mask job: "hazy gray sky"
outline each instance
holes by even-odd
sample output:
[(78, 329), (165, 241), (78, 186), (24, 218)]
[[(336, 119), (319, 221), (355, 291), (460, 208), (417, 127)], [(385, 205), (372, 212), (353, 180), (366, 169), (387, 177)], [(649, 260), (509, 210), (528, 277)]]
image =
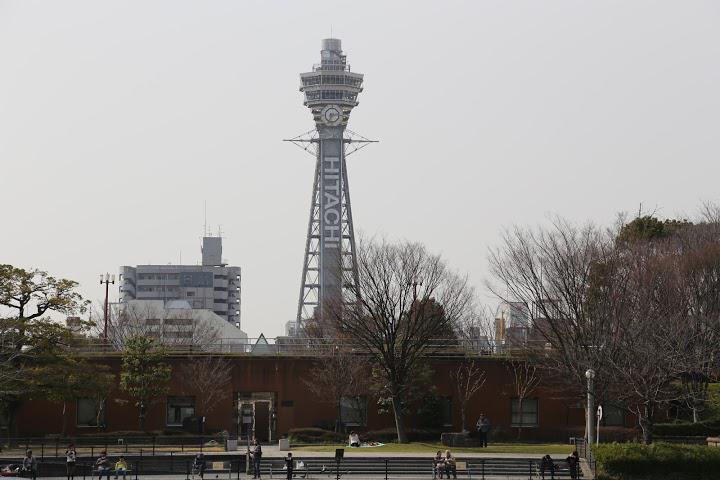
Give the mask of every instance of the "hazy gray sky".
[(225, 258), (243, 268), (242, 321), (248, 334), (276, 336), (296, 311), (313, 173), (313, 158), (281, 140), (312, 129), (312, 118), (302, 103), (298, 75), (319, 60), (320, 40), (332, 32), (339, 38), (354, 70), (365, 74), (365, 89), (348, 127), (380, 142), (348, 158), (355, 226), (365, 234), (421, 241), (469, 276), (482, 293), (487, 248), (495, 244), (504, 225), (542, 223), (550, 213), (609, 224), (619, 211), (636, 211), (640, 202), (666, 216), (695, 212), (701, 200), (720, 200), (718, 146), (720, 123), (720, 2), (678, 1), (290, 1), (0, 1), (0, 177), (4, 211), (0, 235), (0, 262), (43, 269), (81, 282), (83, 293), (95, 301), (103, 296), (97, 275), (125, 264), (178, 262), (195, 263), (199, 258), (205, 200), (212, 229), (222, 224)]

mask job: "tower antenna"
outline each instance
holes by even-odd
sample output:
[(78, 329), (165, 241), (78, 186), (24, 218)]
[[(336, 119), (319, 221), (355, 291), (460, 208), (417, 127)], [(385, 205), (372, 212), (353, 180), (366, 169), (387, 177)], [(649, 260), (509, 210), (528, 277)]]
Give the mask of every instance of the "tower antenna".
[(204, 202), (204, 222), (203, 233), (203, 237), (207, 235), (207, 203), (205, 199)]

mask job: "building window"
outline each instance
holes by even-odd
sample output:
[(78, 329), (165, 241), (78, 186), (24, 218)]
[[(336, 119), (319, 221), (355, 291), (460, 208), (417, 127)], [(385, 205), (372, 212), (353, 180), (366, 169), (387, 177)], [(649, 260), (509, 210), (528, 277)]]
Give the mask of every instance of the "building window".
[(195, 296), (195, 292), (193, 291), (187, 291), (186, 294), (187, 297), (191, 297)]
[(367, 396), (363, 395), (357, 396), (343, 396), (341, 400), (341, 417), (344, 424), (351, 426), (367, 426)]
[(534, 427), (538, 426), (538, 399), (533, 399), (525, 398), (522, 402), (522, 410), (521, 408), (519, 399), (515, 398), (511, 400), (511, 427)]
[(452, 397), (448, 396), (439, 396), (441, 418), (443, 426), (452, 426)]
[(185, 419), (193, 417), (195, 413), (195, 401), (194, 397), (168, 397), (167, 402), (167, 426), (182, 426)]
[(625, 417), (623, 409), (619, 407), (614, 405), (607, 404), (603, 406), (602, 425), (609, 427), (621, 427), (625, 426)]
[(77, 400), (76, 407), (76, 425), (79, 427), (96, 427), (104, 425), (105, 421), (105, 415), (104, 400), (98, 401), (96, 399), (88, 398), (81, 398)]

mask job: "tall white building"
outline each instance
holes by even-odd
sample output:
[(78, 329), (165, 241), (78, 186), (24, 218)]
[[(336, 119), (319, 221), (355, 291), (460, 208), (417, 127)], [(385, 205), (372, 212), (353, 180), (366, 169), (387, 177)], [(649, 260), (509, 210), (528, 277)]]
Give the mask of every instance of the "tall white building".
[(120, 267), (120, 303), (135, 300), (184, 300), (194, 309), (202, 309), (212, 311), (221, 318), (240, 329), (241, 291), (241, 267), (227, 265), (222, 259), (222, 237), (204, 237), (202, 249), (202, 265), (141, 265)]

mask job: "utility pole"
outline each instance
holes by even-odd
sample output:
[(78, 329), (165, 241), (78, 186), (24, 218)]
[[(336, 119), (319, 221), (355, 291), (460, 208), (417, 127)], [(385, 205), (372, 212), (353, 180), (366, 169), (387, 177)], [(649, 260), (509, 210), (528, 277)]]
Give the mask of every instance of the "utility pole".
[(115, 275), (111, 275), (108, 273), (100, 275), (100, 285), (105, 284), (105, 291), (104, 314), (104, 339), (107, 343), (108, 337), (108, 304), (109, 288), (109, 284), (115, 284)]
[(595, 441), (595, 420), (594, 393), (593, 389), (594, 389), (593, 381), (595, 377), (595, 371), (589, 368), (585, 373), (587, 380), (587, 421), (586, 425), (587, 435), (587, 444), (590, 445)]

